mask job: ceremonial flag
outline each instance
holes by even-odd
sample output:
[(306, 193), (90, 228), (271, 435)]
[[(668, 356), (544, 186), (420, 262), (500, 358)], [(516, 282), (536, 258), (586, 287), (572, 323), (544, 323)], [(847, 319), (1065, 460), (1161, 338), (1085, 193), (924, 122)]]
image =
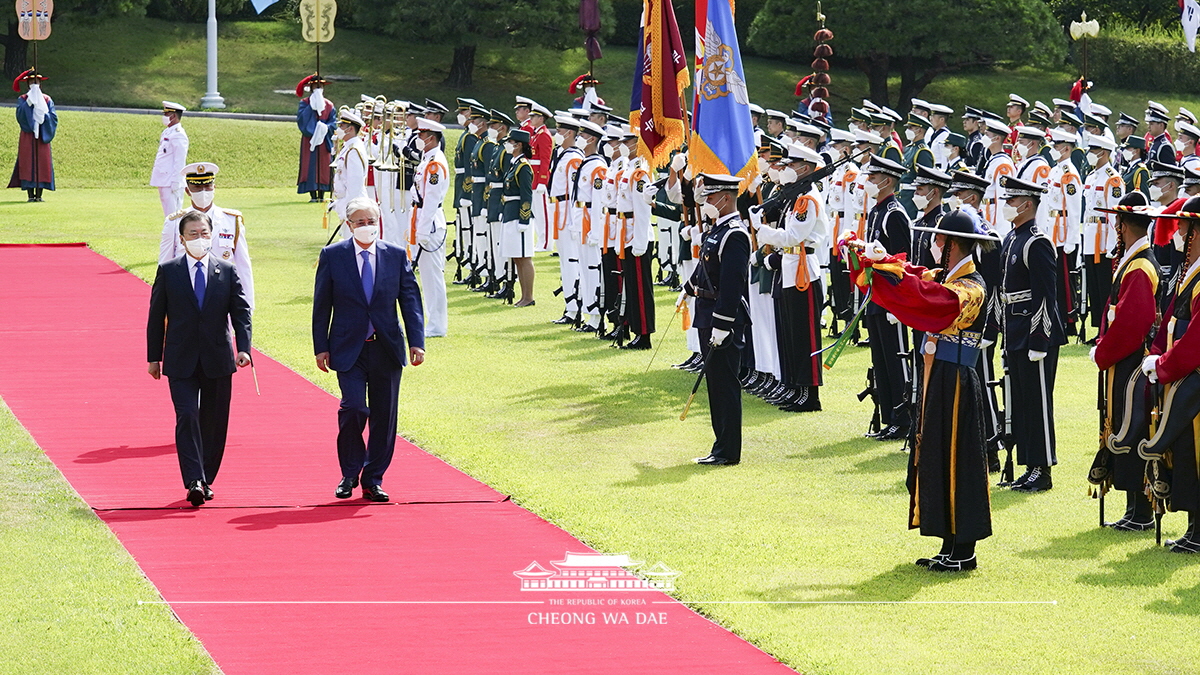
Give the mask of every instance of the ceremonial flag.
[(1180, 4), (1182, 11), (1181, 21), (1186, 43), (1190, 51), (1195, 52), (1195, 44), (1198, 26), (1200, 26), (1200, 4), (1195, 0), (1181, 0)]
[(745, 187), (756, 168), (757, 158), (746, 83), (735, 29), (732, 0), (697, 0), (697, 35), (700, 36), (700, 13), (704, 12), (703, 42), (697, 42), (697, 53), (703, 53), (703, 62), (696, 81), (696, 103), (693, 113), (693, 131), (689, 144), (689, 162), (695, 175), (702, 172), (741, 176)]
[(671, 0), (644, 0), (644, 4), (637, 59), (635, 66), (631, 98), (630, 124), (639, 136), (638, 154), (648, 159), (653, 168), (660, 168), (668, 163), (672, 152), (683, 145), (685, 138), (685, 126), (682, 93), (690, 84), (686, 57)]

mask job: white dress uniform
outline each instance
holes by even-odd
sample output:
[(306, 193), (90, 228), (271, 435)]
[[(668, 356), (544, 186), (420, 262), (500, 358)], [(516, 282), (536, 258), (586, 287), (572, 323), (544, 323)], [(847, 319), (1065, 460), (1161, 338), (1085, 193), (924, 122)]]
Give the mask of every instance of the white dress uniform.
[(603, 225), (605, 216), (602, 202), (607, 170), (607, 166), (602, 155), (594, 154), (583, 159), (577, 172), (574, 188), (571, 232), (579, 233), (579, 275), (580, 303), (586, 324), (594, 328), (598, 328), (602, 314), (599, 308), (603, 306), (603, 286), (601, 282), (601, 246), (603, 238)]
[(164, 128), (160, 138), (160, 142), (156, 155), (149, 185), (157, 188), (165, 217), (181, 209), (185, 198), (185, 182), (181, 171), (187, 163), (187, 155), (189, 147), (189, 139), (181, 123)]
[(606, 176), (602, 201), (605, 209), (605, 216), (603, 224), (604, 238), (601, 245), (602, 251), (615, 250), (621, 250), (622, 246), (621, 237), (621, 226), (618, 211), (618, 200), (621, 182), (626, 168), (627, 158), (617, 155), (609, 166)]
[(1051, 169), (1049, 177), (1049, 190), (1045, 198), (1040, 201), (1045, 210), (1048, 219), (1038, 221), (1049, 223), (1049, 237), (1056, 248), (1070, 255), (1077, 249), (1081, 241), (1081, 230), (1083, 203), (1083, 187), (1082, 180), (1068, 156)]
[(933, 155), (935, 166), (938, 170), (945, 171), (948, 160), (949, 151), (946, 142), (947, 138), (951, 132), (948, 127), (944, 126), (938, 129), (930, 131), (928, 138), (928, 144)]
[(332, 196), (333, 200), (332, 207), (342, 224), (341, 229), (341, 237), (348, 238), (351, 234), (345, 222), (347, 215), (345, 211), (347, 204), (354, 198), (367, 196), (366, 179), (368, 165), (365, 146), (360, 136), (355, 136), (344, 143), (334, 160), (334, 171)]
[(1015, 165), (1010, 156), (1003, 152), (997, 152), (988, 159), (983, 176), (990, 184), (984, 192), (982, 206), (982, 215), (985, 222), (989, 224), (1000, 237), (1005, 237), (1012, 228), (1010, 223), (1003, 216), (1003, 192), (1000, 186), (1000, 177), (1005, 176), (1015, 176)]
[[(255, 307), (254, 280), (248, 244), (246, 238), (243, 216), (240, 211), (220, 207), (214, 203), (205, 211), (212, 221), (212, 245), (210, 255), (231, 263), (236, 267), (252, 313)], [(189, 202), (187, 207), (168, 215), (164, 223), (160, 244), (159, 264), (163, 264), (186, 253), (179, 234), (179, 220), (188, 212), (200, 210)]]
[(556, 238), (559, 256), (560, 274), (565, 303), (564, 316), (577, 316), (580, 311), (579, 281), (580, 230), (573, 228), (569, 222), (570, 191), (574, 183), (575, 177), (584, 159), (583, 153), (577, 148), (571, 147), (559, 151), (552, 166), (548, 190), (551, 208), (552, 228)]
[(414, 266), (420, 274), (420, 283), (424, 299), (425, 333), (426, 337), (442, 337), (448, 333), (448, 305), (444, 274), (447, 230), (442, 206), (450, 183), (449, 165), (440, 145), (435, 145), (433, 149), (426, 151), (416, 169), (412, 191), (409, 235), (410, 243), (410, 258), (414, 260)]
[[(824, 201), (814, 185), (807, 194), (810, 199), (796, 202), (797, 207), (803, 205), (804, 211), (797, 212), (795, 208), (788, 208), (782, 227), (775, 228), (767, 224), (755, 223), (758, 245), (771, 245), (782, 251), (781, 284), (782, 288), (795, 288), (798, 280), (806, 276), (810, 283), (821, 283), (821, 264), (819, 255), (804, 255), (806, 270), (801, 270), (801, 248), (819, 251), (830, 248), (828, 243), (831, 232)], [(816, 208), (815, 217), (806, 210)]]
[(1125, 185), (1122, 177), (1109, 162), (1093, 170), (1084, 183), (1083, 196), (1083, 219), (1082, 252), (1086, 259), (1098, 262), (1108, 257), (1116, 247), (1118, 239), (1115, 227), (1115, 215), (1096, 210), (1102, 208), (1111, 208), (1117, 205), (1125, 193)]

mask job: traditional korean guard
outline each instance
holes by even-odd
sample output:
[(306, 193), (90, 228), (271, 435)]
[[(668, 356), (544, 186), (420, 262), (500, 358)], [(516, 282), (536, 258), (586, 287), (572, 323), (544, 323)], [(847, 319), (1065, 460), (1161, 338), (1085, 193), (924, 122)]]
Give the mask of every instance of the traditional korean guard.
[(323, 97), (323, 90), (327, 82), (315, 74), (302, 79), (296, 87), (296, 94), (299, 99), (296, 121), (301, 133), (297, 194), (309, 193), (310, 202), (320, 202), (332, 188), (332, 174), (331, 163), (334, 133), (337, 126), (334, 104)]
[(18, 97), (15, 112), (20, 132), (15, 166), (8, 187), (25, 189), (29, 202), (42, 202), (43, 189), (55, 190), (55, 179), (51, 143), (56, 135), (58, 120), (53, 100), (41, 91), (41, 82), (48, 79), (29, 68), (13, 80), (13, 91), (19, 93), (22, 82), (28, 85), (28, 92)]

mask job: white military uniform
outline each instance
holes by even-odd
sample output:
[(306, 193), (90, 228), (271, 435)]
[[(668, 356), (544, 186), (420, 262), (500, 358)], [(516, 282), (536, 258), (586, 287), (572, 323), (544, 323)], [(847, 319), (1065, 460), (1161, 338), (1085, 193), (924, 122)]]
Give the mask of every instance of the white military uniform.
[(603, 194), (607, 170), (607, 166), (602, 155), (594, 154), (583, 159), (574, 182), (572, 221), (569, 232), (578, 234), (580, 243), (579, 252), (579, 273), (580, 305), (587, 325), (597, 329), (600, 323), (603, 292), (601, 258), (604, 219)]
[(552, 166), (552, 170), (549, 180), (549, 197), (551, 204), (552, 227), (554, 232), (559, 254), (560, 275), (565, 303), (564, 315), (575, 316), (580, 313), (579, 283), (580, 279), (580, 230), (573, 228), (569, 211), (571, 197), (570, 193), (577, 173), (584, 159), (582, 152), (576, 147), (561, 149)]
[[(407, 242), (406, 217), (408, 212), (409, 196), (404, 192), (400, 183), (403, 176), (402, 171), (385, 171), (373, 166), (377, 199), (381, 213), (381, 237), (385, 242), (401, 245)], [(377, 156), (379, 163), (390, 161), (399, 162), (395, 154), (402, 149), (407, 134), (401, 133), (391, 138), (391, 147), (388, 146), (386, 133)], [(403, 132), (409, 131), (404, 127)]]
[(349, 227), (343, 222), (347, 219), (346, 205), (354, 198), (367, 196), (366, 179), (368, 165), (365, 146), (359, 136), (355, 136), (344, 143), (334, 160), (333, 190), (332, 195), (333, 199), (332, 208), (342, 222), (341, 236), (347, 239), (350, 235)]
[(1125, 185), (1122, 177), (1109, 162), (1097, 168), (1089, 175), (1084, 184), (1083, 195), (1083, 227), (1082, 252), (1085, 257), (1090, 257), (1095, 263), (1110, 255), (1118, 241), (1115, 225), (1115, 215), (1095, 210), (1101, 208), (1111, 208), (1117, 205), (1125, 193)]
[(180, 122), (164, 129), (160, 137), (160, 142), (156, 155), (149, 185), (157, 188), (165, 217), (181, 209), (185, 198), (185, 182), (181, 171), (187, 163), (187, 155), (189, 147), (189, 139)]
[(1083, 187), (1082, 180), (1068, 156), (1051, 169), (1049, 180), (1049, 192), (1041, 202), (1046, 211), (1048, 219), (1038, 221), (1050, 223), (1050, 238), (1055, 247), (1068, 254), (1073, 253), (1080, 244), (1083, 203)]
[(409, 231), (410, 256), (421, 277), (425, 318), (425, 336), (430, 337), (446, 336), (448, 328), (448, 305), (444, 274), (447, 230), (442, 206), (450, 183), (448, 162), (439, 144), (424, 153), (422, 160), (416, 168), (411, 198), (412, 206)]
[[(206, 212), (212, 222), (212, 245), (210, 255), (231, 263), (237, 268), (239, 277), (252, 313), (255, 306), (253, 274), (248, 244), (246, 240), (244, 221), (240, 211), (222, 208), (213, 203)], [(185, 249), (179, 234), (179, 220), (190, 211), (199, 211), (189, 202), (188, 206), (168, 215), (164, 223), (160, 244), (159, 265), (185, 254)]]

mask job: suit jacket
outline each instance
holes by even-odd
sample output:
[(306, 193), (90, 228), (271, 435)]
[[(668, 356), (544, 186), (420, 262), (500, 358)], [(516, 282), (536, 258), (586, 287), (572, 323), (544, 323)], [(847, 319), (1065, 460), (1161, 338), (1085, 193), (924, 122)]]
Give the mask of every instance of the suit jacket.
[(170, 378), (192, 377), (200, 369), (209, 378), (232, 375), (236, 370), (234, 346), (228, 328), (232, 324), (238, 352), (249, 352), (251, 347), (251, 313), (245, 293), (234, 266), (228, 262), (209, 255), (204, 302), (202, 308), (197, 302), (190, 275), (194, 258), (184, 255), (159, 265), (152, 289), (147, 330), (147, 362), (162, 362), (162, 373)]
[[(363, 347), (369, 324), (373, 326), (378, 339), (385, 343), (399, 366), (406, 365), (405, 336), (410, 347), (424, 349), (424, 318), (420, 292), (406, 249), (377, 240), (376, 264), (372, 300), (368, 303), (363, 290), (356, 257), (361, 249), (352, 238), (324, 248), (321, 252), (316, 275), (313, 308), (313, 331), (314, 353), (330, 352), (330, 366), (336, 371), (346, 371), (353, 367)], [(397, 305), (403, 317), (404, 327), (400, 326)]]

